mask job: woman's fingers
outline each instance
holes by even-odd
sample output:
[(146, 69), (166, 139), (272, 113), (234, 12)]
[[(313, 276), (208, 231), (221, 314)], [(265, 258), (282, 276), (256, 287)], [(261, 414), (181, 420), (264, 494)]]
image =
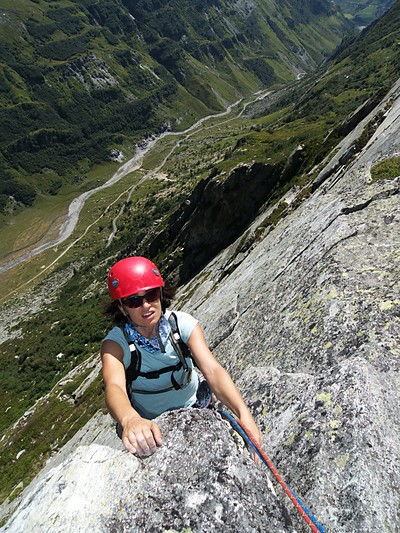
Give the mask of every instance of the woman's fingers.
[(162, 439), (161, 432), (157, 424), (144, 419), (139, 424), (137, 422), (130, 427), (124, 430), (122, 440), (126, 449), (132, 453), (141, 456), (145, 456), (153, 454), (156, 451), (157, 447), (162, 445)]
[(129, 434), (124, 436), (123, 434), (122, 439), (122, 441), (125, 447), (130, 453), (135, 454), (137, 450), (136, 444), (136, 440), (135, 436), (133, 432), (129, 432)]
[(152, 432), (147, 428), (143, 432), (136, 435), (136, 438), (138, 450), (137, 453), (140, 455), (150, 455), (154, 453), (157, 448)]
[(162, 435), (160, 429), (158, 425), (154, 423), (153, 422), (151, 428), (153, 435), (153, 436), (157, 446), (161, 446), (162, 444)]

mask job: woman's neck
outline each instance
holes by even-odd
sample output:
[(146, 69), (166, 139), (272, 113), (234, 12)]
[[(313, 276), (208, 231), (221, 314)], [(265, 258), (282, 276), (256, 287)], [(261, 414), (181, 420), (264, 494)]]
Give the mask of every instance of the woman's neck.
[(132, 325), (137, 332), (144, 337), (150, 339), (156, 336), (157, 335), (157, 331), (156, 327), (152, 327), (140, 326), (136, 324), (132, 323)]

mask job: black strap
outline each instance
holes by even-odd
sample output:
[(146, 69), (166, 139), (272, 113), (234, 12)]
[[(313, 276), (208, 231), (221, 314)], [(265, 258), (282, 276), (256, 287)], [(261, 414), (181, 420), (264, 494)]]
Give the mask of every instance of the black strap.
[[(153, 371), (145, 372), (141, 372), (141, 355), (140, 351), (130, 339), (122, 327), (124, 335), (128, 343), (131, 354), (131, 360), (129, 366), (125, 369), (126, 379), (126, 384), (129, 397), (132, 390), (132, 384), (139, 376), (148, 379), (158, 379), (162, 374), (170, 372), (172, 386), (167, 389), (157, 391), (157, 393), (164, 392), (168, 390), (180, 390), (184, 385), (180, 385), (174, 378), (173, 373), (179, 370), (183, 367), (188, 376), (187, 384), (191, 378), (191, 371), (186, 360), (187, 358), (191, 358), (191, 353), (188, 347), (181, 338), (177, 318), (175, 313), (171, 312), (168, 318), (171, 328), (171, 332), (169, 338), (176, 354), (180, 360), (176, 365), (172, 365)], [(135, 392), (147, 393), (147, 391), (137, 391)], [(153, 395), (156, 392), (152, 391)]]
[(175, 365), (173, 365), (166, 367), (160, 368), (162, 369), (146, 372), (137, 372), (135, 380), (138, 376), (143, 377), (147, 379), (157, 379), (163, 374), (169, 372), (173, 372), (179, 370), (182, 368), (182, 364), (180, 362)]
[(128, 343), (131, 354), (131, 358), (129, 366), (125, 370), (126, 380), (127, 384), (130, 383), (138, 377), (138, 372), (140, 372), (141, 362), (141, 354), (132, 341), (128, 340), (128, 337), (124, 329), (123, 329), (125, 337)]
[(186, 360), (188, 358), (192, 358), (191, 353), (186, 343), (182, 340), (181, 336), (176, 315), (174, 312), (171, 312), (168, 318), (171, 326), (171, 332), (170, 339), (175, 351), (182, 363), (182, 365), (187, 372), (188, 366)]
[[(179, 339), (177, 339), (179, 348), (181, 353), (185, 359), (189, 358), (192, 359), (194, 366), (198, 367), (197, 363), (193, 358), (190, 350), (186, 343), (182, 340), (179, 328), (176, 314), (172, 311), (168, 319), (171, 325), (172, 331), (179, 334)], [(176, 351), (179, 357), (178, 349)], [(174, 348), (175, 349), (174, 342), (173, 344)]]

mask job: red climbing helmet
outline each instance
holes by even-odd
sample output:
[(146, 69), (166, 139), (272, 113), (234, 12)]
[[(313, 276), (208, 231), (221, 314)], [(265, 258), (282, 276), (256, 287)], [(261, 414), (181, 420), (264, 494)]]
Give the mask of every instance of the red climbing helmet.
[(108, 286), (110, 295), (113, 300), (117, 300), (136, 293), (158, 287), (163, 287), (164, 283), (163, 279), (158, 269), (154, 263), (145, 257), (137, 256), (133, 256), (121, 260), (114, 264), (111, 268), (108, 275)]

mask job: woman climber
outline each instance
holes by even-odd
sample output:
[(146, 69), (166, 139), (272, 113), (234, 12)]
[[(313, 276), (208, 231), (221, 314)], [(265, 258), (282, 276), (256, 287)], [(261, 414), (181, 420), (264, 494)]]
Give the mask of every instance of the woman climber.
[[(177, 408), (194, 407), (204, 408), (210, 406), (213, 392), (218, 399), (235, 413), (239, 419), (249, 430), (257, 442), (261, 444), (261, 434), (240, 393), (227, 372), (216, 360), (207, 345), (201, 328), (197, 320), (187, 313), (178, 311), (170, 312), (167, 308), (170, 304), (175, 291), (165, 286), (162, 276), (156, 266), (147, 258), (136, 256), (119, 260), (110, 270), (108, 276), (108, 288), (112, 300), (105, 312), (112, 317), (116, 326), (104, 338), (101, 349), (106, 401), (109, 412), (117, 422), (117, 429), (125, 447), (131, 453), (143, 456), (153, 454), (162, 443), (162, 436), (158, 425), (152, 420), (163, 412)], [(201, 378), (195, 369), (193, 362), (201, 372)]]

